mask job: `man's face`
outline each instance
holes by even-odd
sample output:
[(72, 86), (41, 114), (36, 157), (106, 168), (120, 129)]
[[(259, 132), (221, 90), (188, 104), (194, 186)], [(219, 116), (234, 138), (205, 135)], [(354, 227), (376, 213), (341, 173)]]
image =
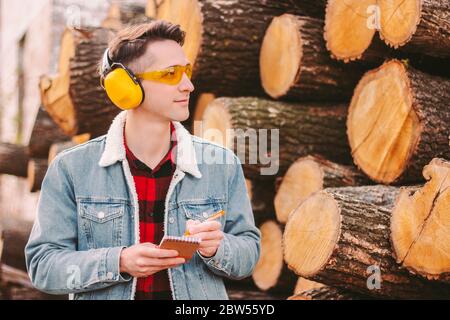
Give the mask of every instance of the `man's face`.
[[(194, 90), (194, 86), (185, 73), (184, 73), (179, 83), (175, 85), (172, 85), (149, 80), (141, 80), (145, 93), (145, 101), (136, 109), (139, 111), (145, 111), (150, 113), (159, 119), (164, 120), (185, 121), (189, 116), (189, 110), (188, 106), (190, 93)], [(170, 40), (159, 40), (148, 44), (146, 53), (142, 56), (130, 66), (133, 71), (144, 72), (163, 70), (174, 65), (180, 65), (184, 66), (190, 62), (186, 57), (181, 46), (176, 41)], [(176, 102), (179, 100), (186, 100), (188, 101)]]

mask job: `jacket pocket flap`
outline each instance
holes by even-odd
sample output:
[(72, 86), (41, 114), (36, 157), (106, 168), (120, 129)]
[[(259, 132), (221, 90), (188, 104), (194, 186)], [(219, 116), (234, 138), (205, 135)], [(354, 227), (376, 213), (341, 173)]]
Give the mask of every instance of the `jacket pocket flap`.
[(99, 223), (104, 223), (111, 220), (119, 217), (124, 214), (124, 203), (109, 203), (87, 202), (80, 202), (80, 215), (85, 218)]

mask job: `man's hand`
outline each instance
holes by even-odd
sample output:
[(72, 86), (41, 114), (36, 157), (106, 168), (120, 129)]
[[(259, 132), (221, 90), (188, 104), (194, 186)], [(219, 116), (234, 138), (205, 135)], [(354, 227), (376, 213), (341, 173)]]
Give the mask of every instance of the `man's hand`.
[(174, 250), (161, 249), (153, 243), (141, 243), (122, 249), (120, 257), (120, 272), (124, 272), (136, 277), (144, 277), (165, 269), (176, 267), (185, 262), (185, 259), (181, 257), (177, 258), (178, 252)]
[(201, 239), (200, 246), (198, 250), (201, 255), (205, 257), (212, 257), (216, 253), (219, 246), (224, 236), (223, 232), (221, 230), (221, 223), (216, 220), (210, 221), (206, 221), (202, 222), (195, 220), (188, 220), (186, 223), (186, 230), (189, 230), (190, 236), (194, 236)]

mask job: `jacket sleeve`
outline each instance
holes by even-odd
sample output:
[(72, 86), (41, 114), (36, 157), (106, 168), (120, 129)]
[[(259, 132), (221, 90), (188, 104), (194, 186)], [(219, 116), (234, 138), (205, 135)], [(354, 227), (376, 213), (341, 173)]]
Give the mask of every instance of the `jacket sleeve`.
[(260, 255), (260, 231), (255, 225), (254, 218), (242, 168), (239, 158), (233, 154), (234, 164), (229, 168), (228, 191), (228, 200), (226, 212), (226, 223), (224, 229), (224, 237), (215, 255), (207, 258), (198, 253), (201, 258), (212, 272), (218, 275), (237, 280), (245, 278), (252, 274)]
[(41, 190), (38, 201), (36, 218), (27, 244), (25, 248), (25, 254), (27, 270), (32, 283), (37, 289), (50, 294), (64, 294), (84, 292), (103, 288), (132, 279), (130, 275), (119, 273), (119, 260), (122, 247), (101, 248), (84, 251), (77, 251), (78, 235), (77, 209), (71, 176), (65, 165), (64, 158), (60, 154), (51, 163), (42, 183)]

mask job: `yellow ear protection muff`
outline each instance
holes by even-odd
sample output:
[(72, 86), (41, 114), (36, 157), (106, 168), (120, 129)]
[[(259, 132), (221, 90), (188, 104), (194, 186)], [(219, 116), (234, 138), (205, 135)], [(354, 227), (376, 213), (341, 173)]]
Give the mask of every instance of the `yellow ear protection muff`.
[(109, 56), (109, 49), (106, 49), (103, 56), (102, 63), (102, 68), (101, 85), (109, 98), (116, 106), (123, 110), (127, 110), (137, 108), (144, 100), (145, 96), (144, 91), (139, 79), (134, 75), (132, 71), (127, 68), (122, 64), (117, 62), (112, 62)]

